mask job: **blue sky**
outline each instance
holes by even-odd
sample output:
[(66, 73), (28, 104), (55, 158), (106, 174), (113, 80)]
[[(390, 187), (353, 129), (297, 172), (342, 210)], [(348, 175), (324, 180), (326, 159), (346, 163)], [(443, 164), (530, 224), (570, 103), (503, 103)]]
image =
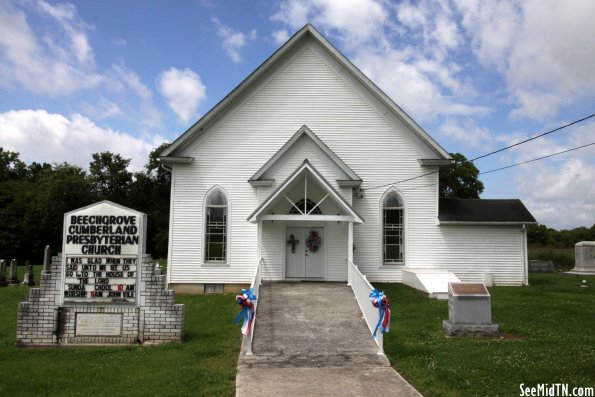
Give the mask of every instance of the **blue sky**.
[[(206, 0), (166, 1), (103, 1), (0, 0), (0, 146), (20, 153), (25, 162), (68, 162), (87, 167), (92, 153), (108, 150), (132, 159), (131, 168), (136, 171), (145, 165), (149, 151), (166, 141), (172, 141), (227, 94), (305, 23), (310, 22), (446, 149), (472, 158), (595, 113), (595, 23), (595, 1), (422, 0), (418, 1), (361, 0), (225, 1)], [(540, 222), (559, 229), (595, 224), (595, 145), (568, 154), (483, 176), (485, 198), (520, 198)], [(475, 163), (481, 172), (595, 142), (595, 118)]]

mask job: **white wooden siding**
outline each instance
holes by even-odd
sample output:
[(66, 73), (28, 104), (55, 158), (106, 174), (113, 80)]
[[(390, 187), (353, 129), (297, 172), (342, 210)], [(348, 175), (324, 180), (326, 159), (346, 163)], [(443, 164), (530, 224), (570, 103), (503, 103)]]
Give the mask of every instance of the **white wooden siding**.
[[(276, 186), (254, 188), (246, 181), (295, 134), (302, 125), (306, 125), (363, 180), (362, 189), (391, 183), (436, 170), (432, 167), (421, 167), (417, 159), (430, 157), (431, 151), (373, 97), (314, 42), (307, 40), (264, 78), (259, 81), (223, 115), (210, 125), (178, 154), (195, 158), (191, 164), (174, 164), (170, 251), (169, 283), (246, 283), (251, 280), (257, 261), (257, 225), (248, 223), (246, 219), (277, 185), (282, 182), (303, 160), (306, 155), (324, 177), (336, 188), (336, 166), (326, 163), (316, 150), (306, 144), (291, 151), (273, 170)], [(454, 266), (462, 272), (466, 266), (459, 263), (462, 254), (479, 248), (486, 238), (496, 238), (512, 252), (493, 263), (484, 258), (481, 267), (499, 266), (514, 276), (509, 279), (499, 272), (495, 277), (496, 282), (516, 280), (516, 251), (520, 251), (519, 245), (509, 240), (507, 229), (485, 228), (483, 234), (474, 229), (437, 227), (436, 223), (437, 211), (437, 185), (438, 175), (434, 174), (397, 185), (405, 202), (406, 244), (405, 265), (413, 267)], [(355, 262), (372, 280), (401, 281), (402, 266), (383, 266), (381, 253), (380, 200), (387, 188), (367, 190), (363, 199), (351, 199), (351, 189), (337, 189), (365, 220), (364, 224), (354, 226)], [(224, 266), (204, 266), (201, 246), (204, 229), (204, 195), (213, 185), (219, 185), (227, 191), (230, 207), (229, 265)], [(333, 237), (327, 244), (328, 280), (346, 280), (347, 225), (330, 222), (325, 225), (325, 233)], [(263, 228), (263, 256), (265, 260), (264, 279), (281, 279), (284, 250), (275, 248), (284, 247), (285, 231), (282, 221)], [(479, 262), (483, 251), (489, 258), (490, 252), (479, 250), (476, 258)], [(468, 268), (478, 266), (471, 263)]]

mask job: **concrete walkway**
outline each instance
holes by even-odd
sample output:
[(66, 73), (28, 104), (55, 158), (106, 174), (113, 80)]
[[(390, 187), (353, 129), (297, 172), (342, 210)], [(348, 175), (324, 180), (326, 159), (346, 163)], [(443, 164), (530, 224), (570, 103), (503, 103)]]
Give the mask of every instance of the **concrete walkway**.
[(391, 367), (385, 356), (376, 354), (377, 348), (366, 325), (350, 287), (337, 283), (267, 283), (261, 284), (252, 356), (245, 356), (246, 345), (243, 345), (238, 364), (238, 373), (236, 379), (236, 396), (263, 396), (367, 396), (371, 395), (417, 397), (422, 396)]

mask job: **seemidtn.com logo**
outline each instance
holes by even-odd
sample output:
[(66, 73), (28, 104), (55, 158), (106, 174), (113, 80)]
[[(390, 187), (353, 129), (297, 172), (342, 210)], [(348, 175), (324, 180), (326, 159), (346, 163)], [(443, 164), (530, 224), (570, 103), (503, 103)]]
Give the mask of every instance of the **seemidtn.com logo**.
[(534, 386), (527, 386), (524, 384), (519, 384), (520, 392), (520, 396), (523, 397), (527, 396), (534, 397), (593, 397), (595, 396), (595, 391), (593, 387), (571, 387), (567, 384), (563, 383), (556, 383), (550, 384), (545, 383)]

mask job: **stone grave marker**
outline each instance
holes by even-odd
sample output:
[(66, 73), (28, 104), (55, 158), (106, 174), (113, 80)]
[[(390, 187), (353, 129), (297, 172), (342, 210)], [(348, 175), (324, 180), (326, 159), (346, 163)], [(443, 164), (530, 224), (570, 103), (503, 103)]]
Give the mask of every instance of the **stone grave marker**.
[(4, 287), (8, 285), (8, 282), (6, 278), (6, 262), (4, 259), (0, 259), (0, 287)]
[(20, 282), (18, 278), (17, 269), (18, 271), (18, 264), (16, 259), (12, 259), (10, 265), (10, 276), (8, 281), (8, 285), (11, 286), (18, 286)]
[[(145, 254), (145, 235), (147, 218), (145, 214), (108, 201), (103, 201), (65, 214), (64, 224), (62, 254), (52, 258), (51, 268), (43, 271), (41, 277), (40, 288), (32, 288), (26, 301), (20, 303), (17, 325), (17, 344), (30, 345), (55, 344), (122, 344), (145, 343), (152, 344), (183, 340), (184, 305), (174, 303), (174, 292), (166, 289), (165, 276), (156, 273), (154, 264), (150, 256)], [(50, 248), (46, 247), (46, 259)]]
[(25, 262), (26, 272), (22, 285), (33, 286), (35, 286), (33, 267), (28, 260), (26, 261)]
[(530, 260), (529, 263), (529, 272), (554, 272), (554, 265), (553, 261), (549, 260)]
[(575, 267), (568, 273), (578, 275), (595, 275), (595, 241), (583, 241), (575, 244)]
[(51, 270), (51, 250), (49, 245), (46, 245), (44, 251), (44, 255), (43, 268), (42, 273), (50, 274)]

